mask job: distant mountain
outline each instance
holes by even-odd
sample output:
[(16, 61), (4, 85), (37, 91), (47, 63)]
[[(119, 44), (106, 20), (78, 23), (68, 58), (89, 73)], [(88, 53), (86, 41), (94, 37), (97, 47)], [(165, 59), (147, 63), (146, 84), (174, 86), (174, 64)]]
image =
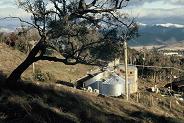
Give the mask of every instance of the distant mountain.
[(129, 40), (129, 45), (132, 46), (152, 45), (165, 45), (171, 43), (173, 43), (172, 44), (176, 42), (176, 43), (180, 42), (184, 40), (184, 25), (175, 24), (167, 23), (165, 24), (157, 24), (153, 25), (139, 24), (140, 28), (139, 27), (139, 32), (140, 36), (137, 38), (130, 41)]
[[(156, 45), (165, 45), (182, 42), (184, 41), (184, 25), (168, 23), (164, 24), (159, 24), (151, 25), (140, 23), (139, 24), (139, 32), (140, 36), (139, 37), (128, 42), (130, 46), (139, 46)], [(21, 23), (17, 20), (2, 20), (4, 21), (0, 21), (0, 32), (9, 32), (13, 31), (18, 27), (19, 27)]]
[(172, 27), (170, 28), (184, 28), (184, 25), (177, 24), (167, 23), (165, 24), (156, 24), (156, 26), (168, 27), (168, 28)]
[(7, 33), (10, 32), (14, 31), (8, 28), (0, 27), (0, 33), (3, 32)]
[[(14, 31), (23, 24), (24, 26), (25, 24), (26, 23), (22, 23), (17, 19), (3, 19), (1, 20), (0, 21), (0, 32), (10, 32)], [(28, 18), (21, 18), (24, 20), (28, 22), (30, 22), (32, 21)]]

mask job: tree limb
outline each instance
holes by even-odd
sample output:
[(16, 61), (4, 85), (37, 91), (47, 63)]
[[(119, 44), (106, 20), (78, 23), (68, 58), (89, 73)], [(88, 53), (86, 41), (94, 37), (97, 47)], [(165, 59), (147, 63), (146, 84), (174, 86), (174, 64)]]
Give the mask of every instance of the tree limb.
[(37, 27), (33, 24), (20, 18), (21, 17), (13, 17), (12, 16), (8, 17), (0, 18), (0, 20), (11, 19), (18, 19), (20, 22), (25, 23), (32, 26), (37, 29)]
[(92, 0), (94, 1), (87, 5), (87, 7), (88, 9), (94, 6), (95, 6), (95, 5), (98, 0)]

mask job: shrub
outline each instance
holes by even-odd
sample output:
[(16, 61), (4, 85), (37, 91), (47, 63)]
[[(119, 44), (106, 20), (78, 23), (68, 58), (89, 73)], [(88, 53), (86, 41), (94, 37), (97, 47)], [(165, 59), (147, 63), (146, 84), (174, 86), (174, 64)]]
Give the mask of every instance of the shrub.
[(48, 72), (46, 72), (46, 73), (41, 71), (41, 69), (37, 68), (35, 71), (34, 75), (33, 73), (33, 78), (38, 81), (45, 82), (51, 81), (55, 81), (56, 80), (54, 75), (52, 73)]
[(44, 82), (46, 79), (46, 75), (45, 77), (44, 73), (42, 73), (40, 69), (36, 69), (34, 75), (33, 73), (33, 77), (35, 80)]
[(26, 43), (23, 41), (20, 40), (16, 42), (16, 49), (17, 49), (22, 52), (26, 53), (28, 49), (27, 50)]
[(51, 73), (49, 72), (47, 72), (45, 73), (47, 77), (47, 81), (55, 82), (56, 80), (55, 76)]

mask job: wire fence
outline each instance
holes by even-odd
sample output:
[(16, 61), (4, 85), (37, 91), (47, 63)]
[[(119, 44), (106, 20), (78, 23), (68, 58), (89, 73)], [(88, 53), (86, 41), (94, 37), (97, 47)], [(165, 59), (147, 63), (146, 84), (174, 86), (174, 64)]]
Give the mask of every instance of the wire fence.
[(174, 96), (158, 94), (154, 93), (146, 92), (138, 92), (138, 93), (131, 95), (130, 96), (130, 100), (136, 103), (138, 103), (146, 107), (151, 108), (151, 107), (155, 109), (161, 109), (166, 112), (169, 112), (176, 115), (180, 116), (184, 116), (184, 100), (179, 100), (183, 98), (181, 98)]

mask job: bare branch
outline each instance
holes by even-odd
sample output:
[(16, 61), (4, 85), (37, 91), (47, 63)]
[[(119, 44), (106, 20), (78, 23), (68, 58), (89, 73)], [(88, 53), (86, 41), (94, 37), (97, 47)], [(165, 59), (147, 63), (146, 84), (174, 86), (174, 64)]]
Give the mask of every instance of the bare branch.
[(56, 0), (49, 0), (54, 4), (54, 8), (55, 7), (58, 12), (59, 10), (60, 16), (64, 16), (64, 14), (62, 10), (61, 10), (56, 2)]
[(37, 62), (39, 60), (44, 60), (56, 62), (61, 62), (65, 64), (66, 65), (75, 65), (78, 63), (76, 62), (68, 62), (68, 60), (66, 59), (59, 58), (55, 57), (45, 56), (39, 56), (41, 57), (36, 57)]
[(33, 24), (20, 18), (21, 17), (13, 17), (12, 16), (8, 17), (0, 18), (0, 20), (11, 19), (18, 19), (20, 22), (25, 23), (32, 26), (37, 29), (37, 27)]
[(95, 6), (95, 5), (98, 0), (92, 0), (94, 1), (87, 5), (87, 7), (88, 9), (94, 6)]

